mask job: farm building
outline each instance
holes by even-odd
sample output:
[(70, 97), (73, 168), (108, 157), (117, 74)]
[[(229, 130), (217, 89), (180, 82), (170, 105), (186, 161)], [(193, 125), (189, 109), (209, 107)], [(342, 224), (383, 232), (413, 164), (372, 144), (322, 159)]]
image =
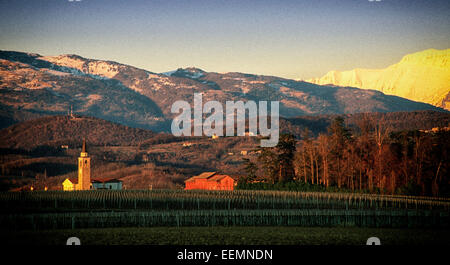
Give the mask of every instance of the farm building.
[(228, 175), (218, 174), (218, 172), (205, 172), (201, 174), (190, 178), (185, 181), (185, 190), (199, 189), (208, 190), (233, 190), (235, 185), (235, 180)]
[(100, 179), (94, 178), (96, 179), (92, 179), (92, 188), (98, 190), (102, 189), (117, 190), (121, 190), (122, 188), (122, 181), (118, 179), (112, 178), (108, 178)]

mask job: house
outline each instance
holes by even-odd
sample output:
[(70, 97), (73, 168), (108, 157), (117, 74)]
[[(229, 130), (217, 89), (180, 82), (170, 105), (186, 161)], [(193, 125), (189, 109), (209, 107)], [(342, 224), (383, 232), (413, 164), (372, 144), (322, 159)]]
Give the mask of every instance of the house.
[(122, 190), (123, 183), (121, 180), (114, 178), (103, 178), (101, 179), (97, 178), (93, 178), (92, 181), (92, 188), (98, 190), (104, 189), (113, 190)]
[(218, 172), (205, 172), (197, 176), (193, 176), (185, 181), (185, 190), (201, 189), (204, 190), (233, 190), (235, 185), (235, 180), (228, 175), (218, 174)]
[(77, 178), (68, 178), (66, 179), (65, 179), (63, 183), (62, 182), (64, 192), (65, 191), (72, 191), (77, 190), (78, 180)]

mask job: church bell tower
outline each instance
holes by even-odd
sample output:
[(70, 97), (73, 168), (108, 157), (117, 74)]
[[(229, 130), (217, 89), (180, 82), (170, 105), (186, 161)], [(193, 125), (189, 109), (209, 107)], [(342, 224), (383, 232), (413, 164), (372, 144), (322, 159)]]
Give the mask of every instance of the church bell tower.
[(79, 158), (78, 159), (78, 190), (90, 190), (91, 183), (90, 174), (90, 158), (87, 152), (86, 147), (86, 142), (85, 138), (83, 138), (82, 151)]

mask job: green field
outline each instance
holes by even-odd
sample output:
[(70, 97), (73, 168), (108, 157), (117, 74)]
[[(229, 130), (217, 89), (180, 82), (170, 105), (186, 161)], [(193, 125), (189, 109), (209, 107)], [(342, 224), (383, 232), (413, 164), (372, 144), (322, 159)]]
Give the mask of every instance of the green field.
[(163, 227), (141, 228), (117, 228), (58, 230), (0, 232), (3, 243), (11, 245), (65, 245), (68, 238), (74, 236), (78, 237), (83, 245), (356, 245), (365, 245), (368, 238), (374, 236), (380, 238), (382, 245), (450, 245), (450, 230), (420, 229), (363, 228), (353, 227), (335, 227), (331, 228), (317, 227), (219, 227)]
[(450, 200), (446, 198), (437, 198), (314, 192), (264, 191), (194, 191), (172, 190), (134, 191), (125, 190), (121, 191), (81, 191), (73, 192), (51, 191), (27, 192), (10, 192), (0, 193), (0, 229), (2, 236), (13, 243), (30, 242), (42, 244), (60, 244), (70, 236), (80, 236), (88, 244), (305, 244), (309, 245), (324, 244), (344, 244), (359, 245), (371, 236), (382, 237), (387, 244), (427, 244), (441, 242), (447, 243), (450, 229)]

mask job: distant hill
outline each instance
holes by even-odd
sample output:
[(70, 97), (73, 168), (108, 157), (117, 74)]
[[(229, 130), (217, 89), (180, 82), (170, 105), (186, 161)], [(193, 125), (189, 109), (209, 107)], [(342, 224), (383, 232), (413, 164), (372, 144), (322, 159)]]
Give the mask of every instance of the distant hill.
[(416, 101), (427, 103), (450, 110), (450, 49), (443, 50), (430, 49), (407, 55), (402, 58), (400, 62), (383, 69), (355, 69), (348, 71), (330, 71), (324, 77), (305, 80), (315, 84), (324, 85), (333, 85), (345, 87), (354, 87), (366, 89), (373, 89), (382, 92), (387, 95), (394, 95)]
[(128, 65), (110, 61), (88, 59), (77, 55), (42, 56), (38, 54), (8, 51), (0, 51), (0, 126), (4, 127), (19, 122), (42, 116), (66, 114), (72, 105), (75, 114), (104, 119), (130, 126), (158, 131), (170, 131), (170, 120), (176, 115), (171, 113), (171, 104), (177, 100), (192, 102), (194, 93), (203, 93), (203, 101), (215, 100), (223, 103), (227, 101), (250, 100), (259, 101), (276, 100), (280, 101), (280, 115), (287, 118), (303, 115), (338, 114), (346, 114), (366, 112), (385, 112), (431, 110), (443, 110), (431, 105), (413, 101), (395, 96), (389, 96), (377, 91), (346, 87), (324, 86), (277, 77), (238, 73), (222, 73), (206, 72), (197, 68), (178, 69), (164, 74), (155, 73)]
[[(175, 137), (170, 134), (162, 133), (155, 133), (149, 130), (133, 128), (93, 117), (78, 116), (74, 118), (66, 115), (47, 116), (19, 123), (0, 130), (0, 148), (27, 149), (29, 150), (41, 146), (47, 146), (58, 147), (62, 145), (68, 145), (72, 147), (79, 147), (84, 136), (90, 145), (103, 146), (131, 146), (140, 144), (147, 147), (155, 144), (175, 142), (192, 139), (188, 137)], [(356, 128), (358, 120), (365, 116), (373, 120), (382, 121), (394, 131), (411, 130), (427, 130), (437, 127), (445, 127), (450, 126), (450, 113), (430, 111), (418, 111), (414, 112), (377, 113), (357, 114), (333, 115), (302, 116), (289, 118), (281, 118), (280, 123), (281, 133), (289, 133), (299, 136), (306, 127), (314, 135), (321, 133), (326, 133), (328, 128), (334, 119), (338, 116), (344, 117), (347, 124), (350, 128)]]
[(302, 116), (284, 119), (280, 120), (280, 127), (282, 132), (296, 135), (300, 135), (302, 131), (306, 128), (314, 135), (318, 135), (320, 133), (327, 133), (328, 128), (336, 117), (340, 116), (344, 118), (347, 126), (355, 130), (358, 130), (358, 122), (364, 118), (377, 122), (382, 122), (384, 126), (389, 127), (391, 131), (429, 130), (436, 127), (441, 128), (446, 127), (450, 127), (450, 113), (431, 111), (415, 111), (411, 112), (402, 112), (380, 113), (362, 113), (354, 114), (330, 115)]
[(61, 145), (68, 145), (73, 148), (81, 145), (83, 137), (85, 137), (89, 145), (106, 145), (110, 146), (119, 145), (135, 145), (140, 142), (146, 140), (155, 136), (156, 134), (149, 130), (132, 128), (97, 118), (79, 116), (72, 118), (69, 116), (48, 116), (13, 125), (7, 128), (0, 130), (0, 148), (12, 148), (29, 150), (39, 146), (46, 146), (58, 147)]

